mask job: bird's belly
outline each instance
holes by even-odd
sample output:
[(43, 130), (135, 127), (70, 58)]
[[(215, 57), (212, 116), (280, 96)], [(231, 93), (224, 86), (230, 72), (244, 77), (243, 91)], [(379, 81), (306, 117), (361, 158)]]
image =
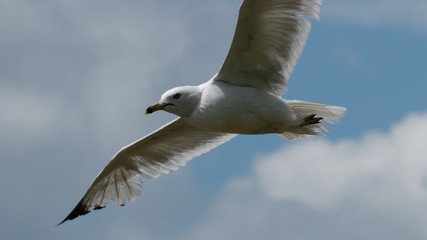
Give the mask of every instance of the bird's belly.
[(208, 112), (197, 114), (197, 116), (193, 118), (191, 117), (187, 119), (189, 123), (199, 128), (210, 131), (222, 132), (240, 134), (256, 134), (279, 133), (283, 132), (285, 128), (290, 125), (282, 118), (270, 119), (261, 118), (259, 114), (239, 108), (234, 110), (220, 113), (211, 114)]
[(249, 119), (251, 120), (246, 119), (244, 120), (240, 118), (223, 118), (216, 116), (215, 118), (211, 118), (207, 121), (203, 121), (203, 118), (200, 118), (196, 121), (189, 121), (189, 123), (201, 129), (210, 131), (231, 133), (242, 134), (260, 134), (267, 133), (266, 128), (268, 127), (268, 123), (265, 122), (258, 119)]

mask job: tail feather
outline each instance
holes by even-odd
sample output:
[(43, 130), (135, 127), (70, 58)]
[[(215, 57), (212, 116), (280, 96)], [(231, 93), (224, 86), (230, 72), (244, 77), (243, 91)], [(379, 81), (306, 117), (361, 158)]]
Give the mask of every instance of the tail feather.
[(326, 128), (322, 123), (322, 121), (332, 124), (338, 123), (341, 119), (345, 116), (346, 108), (337, 106), (328, 105), (306, 102), (296, 100), (286, 101), (294, 112), (299, 123), (298, 125), (290, 127), (284, 132), (278, 135), (288, 140), (291, 140), (303, 138), (309, 138), (315, 135), (324, 135), (328, 134), (328, 130)]

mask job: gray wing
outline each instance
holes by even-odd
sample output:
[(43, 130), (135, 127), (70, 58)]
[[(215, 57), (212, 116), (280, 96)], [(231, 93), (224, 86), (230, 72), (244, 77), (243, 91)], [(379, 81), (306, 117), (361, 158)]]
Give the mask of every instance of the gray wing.
[(139, 177), (156, 178), (162, 174), (166, 174), (173, 170), (177, 170), (180, 166), (184, 166), (191, 159), (204, 153), (233, 138), (235, 134), (220, 133), (216, 132), (203, 131), (188, 124), (185, 120), (178, 118), (154, 132), (130, 145), (121, 149), (101, 172), (97, 177), (81, 200), (73, 210), (60, 224), (85, 214), (91, 211), (103, 208), (112, 200), (123, 206), (126, 200), (134, 200), (139, 197), (142, 191), (142, 182)]
[(282, 95), (286, 90), (286, 84), (292, 73), (298, 60), (301, 55), (311, 28), (310, 20), (302, 16), (306, 16), (318, 20), (322, 0), (244, 0), (241, 6), (237, 25), (234, 37), (228, 54), (215, 80), (223, 81), (233, 85), (244, 86), (251, 86), (278, 95)]

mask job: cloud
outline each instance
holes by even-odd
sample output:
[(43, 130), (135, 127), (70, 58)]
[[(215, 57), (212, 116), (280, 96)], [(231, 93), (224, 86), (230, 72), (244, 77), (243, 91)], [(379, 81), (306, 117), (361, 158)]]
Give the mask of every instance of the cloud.
[(404, 28), (408, 27), (414, 29), (424, 31), (427, 26), (427, 17), (425, 13), (427, 9), (427, 2), (423, 0), (363, 0), (359, 1), (343, 0), (332, 0), (323, 2), (322, 15), (326, 18), (363, 25), (372, 26), (376, 26), (399, 27)]
[[(80, 1), (47, 1), (42, 4), (26, 0), (5, 1), (0, 9), (0, 31), (4, 34), (0, 41), (0, 74), (1, 86), (4, 92), (12, 91), (1, 97), (8, 106), (7, 125), (0, 126), (0, 130), (4, 127), (26, 121), (24, 125), (33, 124), (32, 128), (44, 134), (47, 126), (49, 130), (59, 128), (58, 124), (67, 119), (80, 119), (77, 127), (85, 130), (87, 134), (99, 139), (99, 146), (116, 149), (130, 141), (150, 132), (159, 125), (161, 118), (164, 124), (174, 117), (160, 114), (149, 118), (143, 118), (145, 108), (157, 100), (164, 91), (174, 86), (185, 84), (201, 83), (209, 79), (219, 67), (227, 49), (227, 44), (215, 44), (212, 48), (205, 34), (189, 34), (207, 27), (211, 28), (216, 43), (231, 40), (231, 34), (224, 36), (220, 25), (212, 23), (228, 21), (227, 17), (216, 19), (216, 12), (232, 10), (231, 5), (223, 2), (202, 3), (212, 7), (190, 14), (182, 14), (189, 5), (202, 4), (197, 1), (189, 0), (184, 3), (169, 3), (169, 7), (164, 7), (165, 3), (149, 2), (144, 1), (119, 3), (112, 1), (95, 2)], [(31, 133), (25, 128), (15, 128), (14, 135)], [(202, 17), (207, 24), (196, 24)], [(33, 115), (16, 116), (17, 112)], [(223, 51), (218, 51), (218, 47), (223, 47)], [(211, 11), (214, 7), (219, 11)], [(193, 66), (197, 62), (197, 69)], [(137, 130), (143, 125), (143, 129)]]
[(221, 195), (215, 202), (203, 221), (182, 239), (258, 239), (262, 237), (266, 239), (421, 239), (427, 238), (427, 232), (423, 223), (427, 221), (427, 153), (425, 146), (427, 139), (427, 113), (422, 114), (412, 114), (396, 125), (387, 133), (372, 132), (357, 140), (343, 140), (336, 142), (321, 140), (297, 142), (266, 156), (260, 156), (255, 161), (253, 175), (229, 182)]
[(8, 147), (14, 149), (18, 149), (26, 146), (26, 150), (37, 148), (44, 142), (45, 144), (57, 139), (57, 137), (71, 134), (78, 129), (78, 126), (82, 121), (79, 110), (68, 107), (63, 103), (59, 97), (54, 94), (48, 94), (42, 95), (29, 89), (21, 89), (5, 84), (0, 84), (0, 116), (0, 132), (2, 136), (8, 136), (0, 139), (0, 141), (4, 147)]
[[(0, 107), (0, 157), (2, 165), (0, 169), (0, 188), (4, 193), (1, 210), (3, 214), (1, 238), (8, 239), (26, 238), (61, 239), (75, 239), (75, 231), (86, 236), (100, 234), (109, 238), (101, 225), (98, 230), (81, 228), (77, 230), (71, 227), (54, 230), (53, 226), (59, 222), (78, 201), (98, 172), (102, 169), (117, 150), (161, 126), (174, 117), (165, 113), (144, 117), (145, 108), (157, 100), (165, 90), (176, 85), (201, 83), (209, 79), (219, 67), (231, 40), (234, 24), (224, 28), (217, 22), (234, 22), (232, 13), (218, 19), (218, 12), (237, 10), (226, 1), (201, 2), (197, 0), (171, 1), (98, 1), (68, 0), (36, 2), (30, 0), (2, 1), (0, 9)], [(153, 207), (144, 209), (145, 216), (160, 216)], [(189, 6), (204, 5), (202, 11), (188, 11)], [(82, 218), (93, 223), (103, 218)], [(210, 29), (211, 36), (205, 35), (203, 29)], [(158, 202), (155, 194), (150, 205)], [(160, 226), (164, 221), (159, 220), (155, 222)], [(170, 214), (163, 211), (163, 217)], [(103, 223), (110, 224), (106, 218)], [(22, 225), (28, 226), (22, 231)]]
[(333, 206), (348, 197), (365, 195), (372, 197), (364, 200), (380, 205), (376, 207), (385, 207), (389, 204), (394, 205), (400, 201), (417, 200), (424, 201), (427, 197), (426, 185), (427, 175), (427, 152), (423, 146), (426, 140), (427, 126), (427, 115), (410, 115), (404, 122), (395, 126), (388, 134), (374, 133), (369, 134), (360, 140), (343, 140), (337, 143), (332, 143), (325, 141), (317, 141), (300, 143), (283, 149), (258, 161), (255, 167), (260, 186), (271, 199), (276, 200), (293, 199), (316, 208), (321, 208)]

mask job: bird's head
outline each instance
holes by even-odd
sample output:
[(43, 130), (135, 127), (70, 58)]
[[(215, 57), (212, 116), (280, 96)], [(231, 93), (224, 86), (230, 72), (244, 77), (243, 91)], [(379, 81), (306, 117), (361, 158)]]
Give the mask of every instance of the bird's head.
[(147, 108), (145, 114), (149, 114), (159, 110), (163, 110), (174, 114), (182, 117), (189, 116), (193, 111), (196, 106), (199, 102), (201, 94), (201, 92), (198, 86), (184, 86), (182, 87), (177, 87), (169, 90), (164, 93), (159, 101), (159, 102), (153, 104)]

